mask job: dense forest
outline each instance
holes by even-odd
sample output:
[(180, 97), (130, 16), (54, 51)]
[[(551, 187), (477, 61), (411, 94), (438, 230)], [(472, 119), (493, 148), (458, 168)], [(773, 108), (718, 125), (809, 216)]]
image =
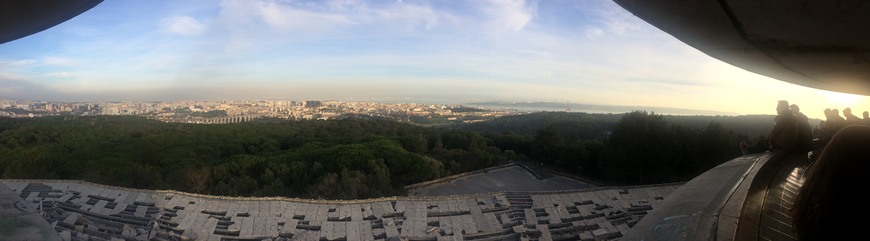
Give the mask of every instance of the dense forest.
[[(485, 123), (448, 127), (427, 127), (370, 117), (359, 117), (336, 120), (263, 121), (217, 125), (166, 123), (133, 116), (63, 116), (22, 119), (0, 118), (0, 173), (2, 178), (78, 179), (104, 184), (147, 189), (170, 189), (199, 193), (236, 196), (282, 196), (311, 198), (344, 199), (405, 195), (405, 185), (515, 161), (541, 163), (566, 173), (601, 179), (614, 184), (638, 184), (685, 181), (716, 165), (740, 155), (739, 142), (763, 136), (772, 125), (772, 117), (735, 120), (733, 116), (709, 118), (669, 116), (637, 111), (619, 115), (553, 112), (504, 117)], [(754, 134), (740, 130), (758, 130)]]
[(643, 184), (686, 181), (715, 166), (742, 154), (739, 143), (753, 144), (765, 139), (773, 125), (774, 115), (729, 116), (694, 116), (662, 115), (641, 111), (634, 111), (623, 114), (600, 114), (557, 112), (541, 112), (524, 115), (503, 117), (488, 122), (463, 125), (453, 127), (462, 130), (477, 132), (493, 140), (496, 147), (514, 152), (546, 165), (551, 165), (559, 170), (577, 175), (602, 179), (614, 185)]

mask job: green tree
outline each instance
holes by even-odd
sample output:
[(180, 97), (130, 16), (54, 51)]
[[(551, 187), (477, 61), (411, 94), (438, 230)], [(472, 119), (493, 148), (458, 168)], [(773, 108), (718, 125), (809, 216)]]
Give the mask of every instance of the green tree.
[(532, 156), (543, 163), (550, 164), (556, 163), (558, 160), (563, 158), (565, 146), (563, 138), (555, 126), (549, 126), (538, 131), (535, 136), (534, 143), (532, 146)]
[(643, 111), (633, 111), (623, 116), (617, 124), (606, 143), (610, 156), (606, 161), (600, 164), (601, 170), (608, 180), (632, 184), (657, 182), (670, 178), (671, 174), (674, 141), (674, 136), (663, 116)]

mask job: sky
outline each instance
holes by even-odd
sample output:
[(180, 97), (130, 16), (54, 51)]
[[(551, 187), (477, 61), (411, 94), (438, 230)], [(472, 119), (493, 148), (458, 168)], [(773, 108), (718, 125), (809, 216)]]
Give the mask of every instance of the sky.
[(774, 114), (777, 100), (786, 100), (799, 105), (809, 117), (822, 118), (824, 108), (852, 108), (857, 115), (870, 108), (867, 97), (812, 89), (761, 76), (712, 58), (636, 17), (610, 0), (481, 0), (477, 1), (393, 0), (389, 1), (345, 0), (305, 1), (287, 0), (109, 0), (72, 19), (44, 31), (0, 45), (0, 99), (66, 101), (328, 99), (348, 100), (385, 97), (436, 98), (453, 101), (549, 101), (607, 105), (655, 106), (718, 111), (739, 114)]

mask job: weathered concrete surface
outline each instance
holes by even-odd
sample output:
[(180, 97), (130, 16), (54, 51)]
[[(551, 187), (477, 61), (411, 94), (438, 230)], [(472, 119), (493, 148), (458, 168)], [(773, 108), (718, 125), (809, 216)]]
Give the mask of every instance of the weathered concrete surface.
[(539, 240), (575, 240), (580, 239), (617, 240), (650, 211), (658, 207), (679, 184), (644, 186), (604, 188), (546, 192), (495, 192), (467, 195), (423, 197), (393, 197), (373, 199), (337, 201), (283, 198), (248, 198), (201, 195), (172, 191), (157, 191), (122, 188), (77, 181), (51, 180), (0, 180), (29, 202), (42, 203), (41, 214), (56, 224), (55, 229), (64, 240), (113, 239), (138, 240), (374, 240), (400, 239), (413, 240), (512, 240), (520, 239)]
[(16, 192), (0, 182), (0, 240), (9, 241), (38, 240), (60, 240), (60, 238), (49, 223), (46, 222), (41, 216), (35, 205), (24, 201)]
[(469, 175), (465, 175), (445, 181), (422, 186), (413, 187), (409, 191), (409, 196), (433, 196), (452, 195), (469, 194), (493, 192), (526, 192), (543, 191), (572, 190), (590, 188), (596, 187), (596, 185), (561, 176), (549, 175), (545, 175), (541, 181), (529, 170), (517, 165), (511, 165)]
[[(755, 172), (770, 158), (770, 153), (743, 156), (720, 165), (708, 171), (693, 179), (672, 193), (664, 203), (642, 220), (627, 233), (623, 240), (670, 240), (674, 241), (683, 240), (717, 240), (717, 231), (720, 215), (739, 217), (740, 208), (746, 198), (751, 198), (752, 194), (747, 195), (744, 189), (739, 188), (742, 184), (751, 182), (755, 176)], [(736, 208), (726, 208), (731, 201), (739, 203)], [(743, 184), (743, 188), (749, 187)], [(723, 210), (728, 213), (723, 214)]]
[(712, 241), (749, 240), (796, 240), (791, 225), (791, 217), (789, 210), (804, 178), (803, 173), (809, 162), (805, 155), (781, 155), (777, 152), (769, 153), (749, 155), (734, 159), (708, 171), (687, 183), (672, 193), (668, 199), (643, 219), (627, 233), (623, 240), (662, 240), (681, 241), (708, 240)]

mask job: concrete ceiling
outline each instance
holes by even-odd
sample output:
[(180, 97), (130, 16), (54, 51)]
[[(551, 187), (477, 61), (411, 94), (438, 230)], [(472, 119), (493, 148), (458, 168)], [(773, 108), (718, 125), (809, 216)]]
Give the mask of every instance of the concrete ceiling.
[(2, 0), (0, 3), (0, 44), (22, 38), (47, 29), (70, 19), (92, 8), (103, 0)]
[(870, 95), (870, 1), (862, 0), (642, 0), (613, 0), (618, 4), (640, 18), (710, 56), (746, 70), (787, 82), (814, 88), (847, 93)]

